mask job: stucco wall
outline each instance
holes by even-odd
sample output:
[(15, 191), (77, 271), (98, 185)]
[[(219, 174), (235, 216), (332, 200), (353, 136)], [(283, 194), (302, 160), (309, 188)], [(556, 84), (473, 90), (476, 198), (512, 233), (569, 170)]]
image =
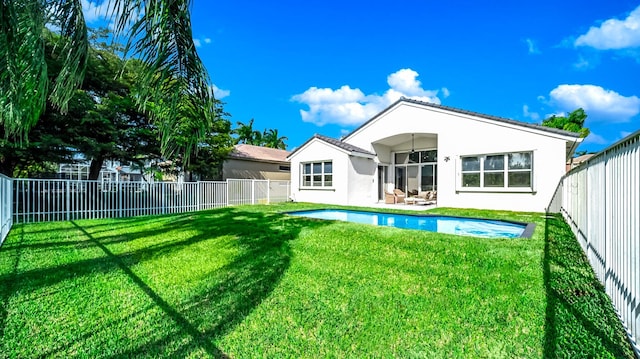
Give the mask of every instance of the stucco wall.
[[(400, 105), (388, 111), (347, 138), (344, 142), (373, 151), (372, 142), (398, 134), (424, 133), (437, 134), (438, 160), (438, 206), (470, 208), (501, 209), (523, 211), (543, 211), (548, 204), (560, 179), (565, 172), (565, 140), (553, 134), (549, 134), (538, 130), (500, 123), (465, 115), (408, 103), (400, 103)], [(459, 176), (460, 156), (469, 155), (516, 152), (521, 151), (533, 151), (533, 171), (534, 193), (476, 192), (463, 191), (455, 185), (461, 180)], [(406, 146), (411, 143), (404, 142), (401, 146), (391, 146), (395, 148)], [(422, 143), (416, 143), (416, 147), (422, 146)]]
[(289, 163), (281, 164), (233, 159), (229, 159), (224, 162), (223, 167), (223, 180), (230, 179), (258, 179), (281, 180), (290, 180), (291, 177), (290, 172), (280, 170), (279, 166), (289, 166)]
[(378, 164), (372, 160), (374, 159), (358, 157), (349, 157), (349, 176), (347, 197), (349, 205), (370, 205), (378, 201), (377, 194), (377, 188), (376, 183), (377, 179), (376, 172)]
[[(349, 158), (347, 154), (319, 140), (313, 140), (302, 150), (297, 152), (290, 158), (291, 166), (291, 187), (293, 200), (299, 202), (325, 203), (332, 204), (348, 204), (348, 188)], [(320, 187), (308, 188), (301, 188), (301, 163), (308, 162), (313, 162), (326, 161), (329, 160), (333, 161), (333, 186), (329, 188)]]

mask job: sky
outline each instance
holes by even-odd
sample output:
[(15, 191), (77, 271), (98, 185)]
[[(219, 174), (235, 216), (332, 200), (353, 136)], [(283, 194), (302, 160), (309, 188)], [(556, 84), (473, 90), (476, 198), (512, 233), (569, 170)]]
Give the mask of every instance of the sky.
[[(254, 119), (255, 130), (277, 129), (291, 151), (316, 134), (339, 138), (347, 134), (403, 96), (470, 111), (536, 124), (553, 115), (565, 115), (580, 107), (589, 115), (584, 125), (592, 131), (577, 150), (593, 152), (599, 151), (640, 129), (640, 0), (485, 1), (474, 0), (430, 1), (333, 1), (224, 1), (192, 0), (191, 16), (194, 43), (209, 73), (216, 98), (224, 102), (233, 127)], [(104, 20), (102, 10), (108, 1), (82, 0), (86, 19), (90, 27)]]

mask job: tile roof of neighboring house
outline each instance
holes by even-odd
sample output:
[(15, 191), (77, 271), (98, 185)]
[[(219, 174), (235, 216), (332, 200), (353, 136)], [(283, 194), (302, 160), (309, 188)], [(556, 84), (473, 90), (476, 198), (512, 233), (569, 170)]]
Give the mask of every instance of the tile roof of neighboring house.
[(316, 134), (308, 140), (292, 152), (291, 152), (290, 156), (302, 148), (308, 143), (314, 139), (318, 139), (335, 146), (349, 152), (354, 153), (362, 154), (370, 156), (375, 156), (375, 153), (371, 152), (344, 142), (340, 140), (325, 136)]
[(356, 132), (371, 122), (376, 120), (381, 115), (401, 102), (413, 103), (425, 106), (473, 116), (492, 120), (510, 124), (534, 129), (571, 137), (579, 137), (581, 134), (572, 132), (531, 123), (522, 122), (505, 118), (475, 112), (437, 104), (401, 97), (401, 98), (351, 132), (344, 137), (347, 138), (352, 134)]
[(229, 155), (229, 158), (242, 160), (246, 160), (266, 162), (288, 162), (287, 157), (291, 152), (284, 150), (265, 147), (243, 144), (237, 144)]
[(595, 153), (591, 153), (593, 154), (586, 154), (576, 157), (573, 158), (571, 162), (575, 164), (578, 164), (583, 162), (589, 159), (595, 155)]

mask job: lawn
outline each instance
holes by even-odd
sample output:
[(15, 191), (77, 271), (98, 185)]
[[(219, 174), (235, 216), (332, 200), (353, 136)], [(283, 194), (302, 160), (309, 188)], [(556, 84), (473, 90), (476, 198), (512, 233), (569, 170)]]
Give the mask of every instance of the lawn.
[(0, 357), (17, 358), (42, 357), (191, 357), (271, 358), (362, 357), (440, 358), (461, 357), (511, 358), (570, 357), (634, 357), (623, 329), (572, 234), (562, 220), (542, 214), (451, 209), (441, 208), (432, 212), (533, 222), (538, 225), (531, 239), (485, 239), (285, 216), (281, 211), (319, 207), (306, 204), (285, 204), (266, 206), (242, 206), (184, 214), (118, 219), (15, 225), (0, 251)]

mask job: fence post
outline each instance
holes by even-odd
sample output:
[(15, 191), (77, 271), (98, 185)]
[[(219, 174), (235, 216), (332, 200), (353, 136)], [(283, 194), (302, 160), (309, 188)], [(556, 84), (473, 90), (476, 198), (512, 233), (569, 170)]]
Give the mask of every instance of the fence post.
[(255, 204), (255, 188), (256, 184), (255, 180), (251, 180), (252, 185), (251, 188), (251, 203), (252, 205)]
[(163, 182), (161, 184), (161, 191), (162, 199), (161, 204), (162, 210), (162, 214), (166, 214), (166, 184), (167, 183)]
[(70, 189), (70, 182), (68, 178), (66, 181), (66, 220), (69, 221), (70, 219), (70, 211), (71, 213), (70, 206), (70, 202), (71, 202), (70, 198), (71, 194)]
[(230, 205), (229, 202), (230, 202), (229, 197), (229, 179), (227, 179), (225, 183), (226, 198), (225, 199), (225, 206), (229, 206)]
[(270, 179), (267, 179), (267, 204), (270, 204)]
[(197, 207), (197, 211), (198, 211), (202, 210), (201, 205), (201, 195), (202, 197), (201, 190), (201, 181), (198, 181), (196, 190), (197, 192), (197, 201), (196, 203)]
[(118, 180), (116, 189), (117, 187), (118, 209), (118, 217), (121, 218), (123, 217), (123, 202), (124, 202), (123, 198), (123, 194), (122, 183), (120, 180), (119, 175), (117, 178)]

